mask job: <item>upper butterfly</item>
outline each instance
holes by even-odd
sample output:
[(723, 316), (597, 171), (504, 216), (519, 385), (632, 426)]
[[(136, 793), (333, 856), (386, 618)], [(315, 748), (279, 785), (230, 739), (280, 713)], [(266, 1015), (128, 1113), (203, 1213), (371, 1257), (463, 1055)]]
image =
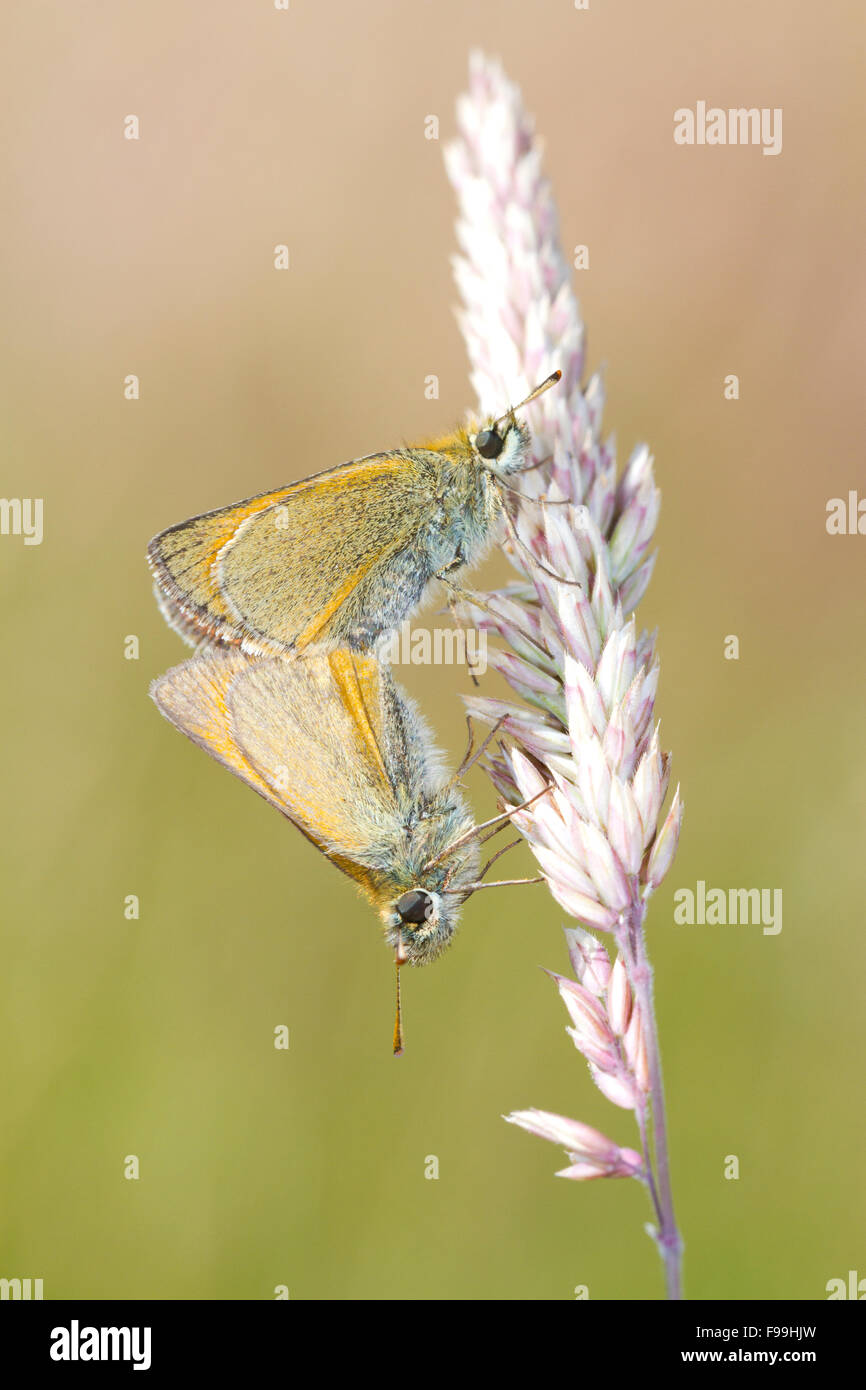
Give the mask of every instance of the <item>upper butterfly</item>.
[(285, 487), (191, 519), (157, 534), (147, 549), (158, 600), (166, 620), (192, 645), (207, 641), (239, 646), (250, 655), (283, 655), (342, 647), (369, 652), (417, 608), (433, 579), (452, 579), (457, 570), (482, 558), (505, 511), (504, 480), (526, 468), (531, 434), (514, 413), (561, 379), (557, 370), (517, 406), (474, 433), (463, 428), (428, 444), (367, 456)]

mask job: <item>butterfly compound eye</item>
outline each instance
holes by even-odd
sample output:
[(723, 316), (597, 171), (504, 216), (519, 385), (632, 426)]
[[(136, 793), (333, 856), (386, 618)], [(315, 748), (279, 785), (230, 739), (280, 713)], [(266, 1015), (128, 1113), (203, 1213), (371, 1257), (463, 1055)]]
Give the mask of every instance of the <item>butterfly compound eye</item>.
[(504, 440), (495, 429), (484, 429), (477, 434), (475, 440), (475, 447), (478, 453), (485, 459), (494, 459), (500, 455), (504, 446)]
[(430, 895), (425, 892), (417, 890), (412, 890), (402, 895), (395, 905), (395, 910), (399, 915), (403, 924), (410, 924), (419, 925), (430, 919), (433, 909), (433, 900)]

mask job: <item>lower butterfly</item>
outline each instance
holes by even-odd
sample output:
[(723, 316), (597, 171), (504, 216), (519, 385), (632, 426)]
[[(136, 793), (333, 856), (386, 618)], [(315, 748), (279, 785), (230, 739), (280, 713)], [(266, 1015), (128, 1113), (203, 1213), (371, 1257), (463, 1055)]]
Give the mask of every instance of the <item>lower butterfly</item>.
[(437, 957), (452, 939), (463, 902), (484, 883), (479, 840), (483, 831), (507, 823), (513, 809), (476, 827), (458, 790), (458, 777), (442, 771), (428, 729), (389, 671), (374, 658), (338, 650), (326, 656), (250, 660), (239, 649), (210, 648), (155, 680), (150, 692), (166, 719), (274, 805), (343, 872), (353, 879), (378, 911), (397, 969), (397, 1014), (394, 1036), (394, 1054), (403, 1050), (398, 969), (405, 963), (420, 965)]

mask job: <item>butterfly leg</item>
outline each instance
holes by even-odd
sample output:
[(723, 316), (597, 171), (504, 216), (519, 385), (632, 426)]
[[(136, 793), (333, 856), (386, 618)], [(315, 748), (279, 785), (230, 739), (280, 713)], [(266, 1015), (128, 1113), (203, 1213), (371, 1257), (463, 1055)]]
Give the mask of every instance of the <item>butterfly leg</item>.
[(481, 889), (504, 886), (515, 886), (533, 884), (545, 882), (544, 877), (539, 875), (531, 878), (525, 878), (510, 880), (501, 880), (461, 885), (461, 891), (467, 893), (475, 892)]
[(463, 637), (467, 669), (474, 686), (479, 688), (480, 682), (475, 673), (476, 663), (470, 651), (470, 644), (467, 638), (467, 629), (460, 617), (454, 593), (448, 593), (448, 604), (454, 624)]
[(519, 535), (514, 520), (503, 503), (503, 512), (508, 533), (510, 538), (515, 546), (527, 555), (532, 564), (553, 579), (562, 584), (583, 589), (581, 582), (558, 574), (546, 566)]
[(443, 571), (435, 576), (450, 590), (449, 604), (455, 601), (462, 601), (488, 612), (497, 619), (501, 618), (481, 595), (474, 591), (463, 588), (445, 577)]
[(448, 578), (449, 573), (464, 566), (466, 561), (460, 549), (451, 561), (435, 573), (433, 577), (443, 583), (449, 591), (448, 596), (448, 606), (453, 620), (459, 632), (463, 633), (467, 667), (474, 686), (479, 687), (479, 681), (475, 673), (477, 668), (474, 660), (470, 654), (470, 645), (467, 639), (467, 628), (461, 619), (456, 607), (458, 598), (470, 599), (469, 591), (465, 590)]
[(455, 783), (462, 780), (466, 773), (482, 758), (488, 747), (495, 737), (505, 720), (506, 716), (502, 716), (492, 727), (477, 750), (473, 752), (474, 739), (471, 727), (471, 716), (467, 716), (467, 722), (470, 728), (470, 740), (466, 755), (457, 770), (453, 779)]

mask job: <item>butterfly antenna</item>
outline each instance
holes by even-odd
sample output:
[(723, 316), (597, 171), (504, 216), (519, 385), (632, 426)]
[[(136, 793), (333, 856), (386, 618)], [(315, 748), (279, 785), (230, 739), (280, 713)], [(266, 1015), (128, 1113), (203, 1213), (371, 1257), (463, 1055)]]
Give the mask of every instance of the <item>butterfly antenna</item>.
[(527, 397), (517, 404), (512, 406), (493, 423), (498, 424), (514, 415), (514, 413), (532, 402), (560, 381), (562, 375), (562, 371), (558, 369), (532, 390)]
[(396, 992), (396, 1007), (393, 1040), (393, 1056), (400, 1056), (404, 1050), (404, 1043), (402, 1023), (401, 998), (401, 982), (400, 971), (403, 959), (398, 951), (395, 955)]

